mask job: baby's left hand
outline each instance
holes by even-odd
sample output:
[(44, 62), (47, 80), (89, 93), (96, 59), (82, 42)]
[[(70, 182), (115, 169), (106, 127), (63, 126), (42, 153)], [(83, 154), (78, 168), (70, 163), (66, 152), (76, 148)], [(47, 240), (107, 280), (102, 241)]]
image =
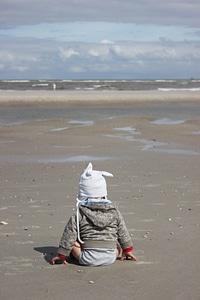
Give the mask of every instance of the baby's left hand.
[(63, 264), (67, 265), (69, 263), (65, 260), (67, 259), (62, 259), (58, 256), (55, 257), (51, 259), (53, 260), (51, 261), (52, 265), (54, 265), (58, 262), (60, 261), (62, 265)]

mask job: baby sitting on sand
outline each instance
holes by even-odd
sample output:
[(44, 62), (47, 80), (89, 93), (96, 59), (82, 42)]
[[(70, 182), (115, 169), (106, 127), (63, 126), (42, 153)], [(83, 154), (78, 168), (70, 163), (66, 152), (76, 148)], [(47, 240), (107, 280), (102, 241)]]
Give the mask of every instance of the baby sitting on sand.
[(59, 244), (58, 253), (52, 260), (53, 265), (58, 262), (65, 264), (67, 264), (67, 257), (71, 254), (76, 259), (77, 259), (80, 265), (93, 266), (108, 265), (114, 263), (122, 249), (122, 254), (121, 261), (128, 257), (136, 262), (136, 258), (132, 253), (133, 247), (131, 239), (123, 218), (117, 207), (113, 205), (111, 201), (107, 199), (107, 188), (104, 176), (114, 177), (111, 173), (93, 170), (92, 164), (90, 162), (88, 166), (80, 177), (79, 188), (79, 193), (77, 197), (76, 214), (72, 215), (65, 228)]

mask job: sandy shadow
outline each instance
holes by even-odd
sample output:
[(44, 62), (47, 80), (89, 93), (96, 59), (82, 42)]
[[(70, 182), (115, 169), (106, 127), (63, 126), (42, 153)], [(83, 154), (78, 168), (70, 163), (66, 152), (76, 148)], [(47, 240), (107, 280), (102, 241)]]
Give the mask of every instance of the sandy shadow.
[[(41, 247), (35, 247), (34, 250), (43, 254), (45, 260), (50, 264), (51, 264), (51, 261), (54, 256), (56, 256), (58, 248), (53, 246), (45, 246)], [(67, 258), (67, 262), (73, 264), (78, 264), (78, 261), (71, 255)]]
[(58, 248), (53, 246), (45, 246), (41, 247), (35, 247), (34, 250), (43, 254), (45, 260), (49, 263), (51, 263), (52, 258), (57, 254), (57, 252)]

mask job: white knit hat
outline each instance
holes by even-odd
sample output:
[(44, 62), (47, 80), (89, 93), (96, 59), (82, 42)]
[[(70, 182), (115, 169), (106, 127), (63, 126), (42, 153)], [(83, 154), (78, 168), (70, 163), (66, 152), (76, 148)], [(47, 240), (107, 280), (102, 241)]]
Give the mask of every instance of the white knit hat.
[(79, 185), (79, 193), (77, 197), (78, 202), (79, 201), (83, 201), (90, 197), (107, 197), (107, 187), (105, 178), (102, 176), (107, 176), (112, 177), (114, 176), (110, 173), (103, 171), (99, 171), (93, 170), (93, 167), (91, 162), (90, 162), (87, 167), (84, 171), (80, 178)]

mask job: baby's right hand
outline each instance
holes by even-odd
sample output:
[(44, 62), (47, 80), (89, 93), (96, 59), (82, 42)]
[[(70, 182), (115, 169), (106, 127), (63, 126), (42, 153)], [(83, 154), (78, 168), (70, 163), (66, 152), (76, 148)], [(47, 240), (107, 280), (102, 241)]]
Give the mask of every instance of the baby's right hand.
[(67, 259), (63, 259), (58, 256), (57, 256), (53, 258), (52, 258), (51, 262), (53, 266), (54, 265), (58, 262), (62, 262), (60, 263), (63, 264), (67, 265), (69, 263), (65, 260)]

